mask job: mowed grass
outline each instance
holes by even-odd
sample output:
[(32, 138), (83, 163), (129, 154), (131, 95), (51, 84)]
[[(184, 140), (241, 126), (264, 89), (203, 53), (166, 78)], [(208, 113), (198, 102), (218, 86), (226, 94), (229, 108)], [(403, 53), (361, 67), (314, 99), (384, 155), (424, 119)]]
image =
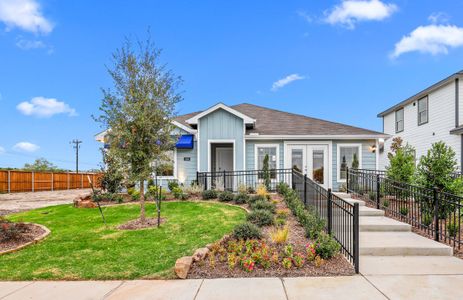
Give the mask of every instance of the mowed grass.
[[(219, 239), (232, 230), (235, 225), (245, 220), (245, 211), (239, 208), (218, 203), (190, 202), (164, 202), (162, 206), (162, 217), (166, 218), (166, 222), (159, 228), (130, 231), (116, 230), (117, 226), (139, 216), (139, 205), (123, 205), (103, 208), (108, 225), (104, 226), (98, 209), (77, 209), (69, 205), (49, 207), (9, 216), (10, 220), (39, 223), (48, 227), (52, 232), (45, 240), (17, 252), (0, 256), (0, 280), (65, 279), (69, 280), (86, 279), (125, 279), (148, 278), (169, 278), (174, 277), (173, 269), (176, 259), (183, 256), (192, 255), (194, 250)], [(154, 217), (155, 204), (147, 204), (148, 217)]]

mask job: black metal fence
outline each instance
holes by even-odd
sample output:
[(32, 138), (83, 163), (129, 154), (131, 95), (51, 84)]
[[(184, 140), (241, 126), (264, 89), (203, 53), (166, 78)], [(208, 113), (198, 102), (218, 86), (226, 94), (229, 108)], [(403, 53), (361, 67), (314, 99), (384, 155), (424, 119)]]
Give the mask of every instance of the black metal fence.
[(330, 188), (327, 190), (306, 176), (296, 171), (293, 171), (291, 181), (292, 187), (299, 195), (301, 199), (307, 207), (312, 207), (319, 215), (322, 219), (326, 220), (326, 232), (334, 237), (341, 246), (341, 252), (354, 266), (356, 273), (359, 273), (359, 207), (358, 203), (352, 204), (340, 198), (332, 193)]
[[(260, 170), (247, 170), (243, 171), (229, 171), (207, 172), (197, 172), (197, 183), (205, 189), (212, 189), (227, 190), (235, 192), (241, 187), (251, 188), (255, 190), (259, 185), (265, 183), (264, 171)], [(290, 184), (292, 169), (273, 169), (269, 171), (270, 174), (269, 191), (275, 191), (278, 183), (282, 182)]]
[(461, 235), (461, 218), (463, 211), (463, 198), (458, 196), (440, 191), (436, 188), (432, 189), (396, 181), (387, 178), (384, 173), (373, 170), (368, 171), (356, 169), (348, 169), (347, 174), (347, 191), (357, 197), (367, 201), (377, 208), (385, 211), (386, 215), (410, 224), (435, 240), (447, 243), (455, 248), (460, 249), (463, 242)]

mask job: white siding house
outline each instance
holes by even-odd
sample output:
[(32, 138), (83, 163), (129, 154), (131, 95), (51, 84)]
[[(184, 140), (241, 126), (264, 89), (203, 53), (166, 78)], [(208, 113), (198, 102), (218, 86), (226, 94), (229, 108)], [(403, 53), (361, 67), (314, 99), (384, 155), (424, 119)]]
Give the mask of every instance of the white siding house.
[(416, 151), (416, 160), (426, 153), (433, 143), (441, 141), (452, 147), (456, 153), (459, 165), (461, 166), (462, 157), (463, 109), (463, 96), (461, 90), (461, 79), (463, 76), (463, 72), (458, 72), (379, 114), (378, 117), (383, 118), (383, 132), (391, 136), (384, 144), (384, 150), (380, 151), (379, 168), (384, 169), (388, 164), (387, 153), (389, 152), (393, 137), (400, 137), (407, 143), (414, 147)]

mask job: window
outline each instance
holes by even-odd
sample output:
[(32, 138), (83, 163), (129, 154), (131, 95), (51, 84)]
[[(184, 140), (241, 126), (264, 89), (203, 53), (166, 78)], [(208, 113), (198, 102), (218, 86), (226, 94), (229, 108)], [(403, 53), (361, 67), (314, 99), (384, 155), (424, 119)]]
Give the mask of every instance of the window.
[(338, 154), (337, 160), (338, 162), (338, 181), (342, 182), (346, 180), (347, 176), (347, 168), (361, 168), (361, 144), (338, 144), (337, 150)]
[[(269, 170), (273, 170), (278, 168), (278, 146), (276, 145), (256, 145), (256, 157), (257, 161), (256, 162), (257, 170), (262, 170), (263, 168), (263, 162), (266, 155), (268, 155), (269, 159)], [(274, 172), (270, 172), (271, 178), (274, 179), (276, 178), (276, 173)], [(259, 174), (259, 179), (263, 178), (263, 174)]]
[(401, 132), (404, 130), (404, 110), (403, 108), (398, 110), (395, 113), (395, 125), (396, 133)]
[(174, 177), (175, 171), (175, 157), (174, 152), (172, 149), (171, 151), (167, 151), (162, 159), (154, 163), (155, 174), (160, 177)]
[(427, 96), (419, 100), (418, 101), (418, 125), (420, 125), (424, 124), (428, 122), (428, 98)]

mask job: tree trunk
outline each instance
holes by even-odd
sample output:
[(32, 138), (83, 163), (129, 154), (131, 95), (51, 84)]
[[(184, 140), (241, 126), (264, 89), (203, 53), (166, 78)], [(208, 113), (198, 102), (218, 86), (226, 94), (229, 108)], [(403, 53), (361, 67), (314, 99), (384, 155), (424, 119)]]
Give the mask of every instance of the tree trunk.
[(145, 223), (146, 218), (145, 217), (145, 199), (144, 186), (144, 182), (142, 179), (140, 182), (140, 219), (142, 223)]

